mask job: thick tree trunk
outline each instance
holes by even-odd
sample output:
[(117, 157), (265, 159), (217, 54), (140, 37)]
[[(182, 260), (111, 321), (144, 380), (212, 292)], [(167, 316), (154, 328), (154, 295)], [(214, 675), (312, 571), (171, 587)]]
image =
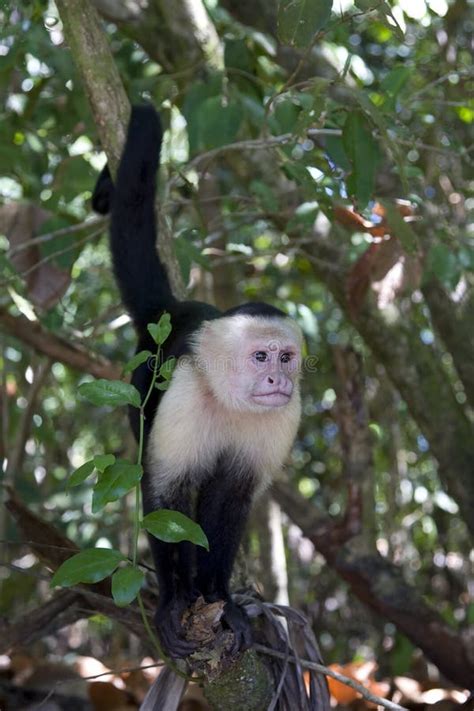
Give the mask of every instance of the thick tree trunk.
[(152, 0), (147, 3), (134, 3), (126, 4), (118, 0), (93, 0), (94, 5), (103, 17), (116, 23), (124, 33), (139, 43), (147, 53), (149, 57), (160, 64), (166, 72), (174, 75), (173, 79), (178, 83), (191, 81), (194, 75), (213, 68), (222, 68), (223, 54), (219, 37), (201, 0), (176, 0), (172, 3), (165, 0)]

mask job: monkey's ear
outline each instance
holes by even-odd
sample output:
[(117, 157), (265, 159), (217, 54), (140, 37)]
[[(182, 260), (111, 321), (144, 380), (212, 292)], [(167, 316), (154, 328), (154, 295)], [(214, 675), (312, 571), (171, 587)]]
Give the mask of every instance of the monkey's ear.
[(110, 212), (114, 189), (113, 183), (107, 163), (99, 175), (92, 197), (92, 207), (95, 212), (102, 215), (106, 215)]

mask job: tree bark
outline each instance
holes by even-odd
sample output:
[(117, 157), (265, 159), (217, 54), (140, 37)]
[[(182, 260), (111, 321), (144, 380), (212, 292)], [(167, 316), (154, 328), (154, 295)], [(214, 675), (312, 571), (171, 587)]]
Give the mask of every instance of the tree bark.
[(97, 378), (114, 379), (121, 379), (121, 368), (102, 356), (88, 351), (80, 344), (75, 344), (46, 330), (38, 321), (29, 321), (25, 316), (13, 316), (5, 309), (0, 309), (0, 323), (5, 331), (15, 338), (32, 347), (38, 352), (50, 357), (53, 361), (60, 361), (78, 371), (90, 374)]
[(453, 359), (454, 365), (463, 384), (467, 400), (472, 407), (474, 407), (474, 312), (466, 313), (467, 318), (463, 318), (441, 284), (436, 279), (431, 279), (422, 286), (422, 292), (428, 305), (434, 327)]
[(175, 74), (173, 79), (179, 83), (183, 80), (189, 83), (196, 74), (211, 68), (222, 68), (223, 55), (219, 37), (207, 14), (204, 4), (199, 0), (177, 0), (171, 3), (166, 0), (152, 0), (147, 3), (137, 3), (127, 5), (116, 0), (93, 0), (95, 6), (103, 17), (114, 22), (127, 35), (138, 42), (152, 59), (161, 65), (166, 72)]
[[(435, 351), (420, 340), (418, 333), (402, 315), (395, 323), (388, 323), (369, 296), (356, 314), (350, 309), (345, 290), (345, 267), (342, 253), (316, 234), (314, 242), (308, 251), (317, 276), (328, 288), (343, 310), (347, 318), (363, 337), (378, 362), (382, 363), (388, 376), (406, 403), (411, 415), (429, 443), (431, 450), (439, 465), (438, 475), (447, 492), (457, 502), (462, 517), (470, 531), (474, 534), (474, 478), (472, 474), (474, 459), (474, 439), (472, 426), (463, 408), (457, 401), (447, 375)], [(336, 269), (324, 269), (320, 264), (331, 263)]]

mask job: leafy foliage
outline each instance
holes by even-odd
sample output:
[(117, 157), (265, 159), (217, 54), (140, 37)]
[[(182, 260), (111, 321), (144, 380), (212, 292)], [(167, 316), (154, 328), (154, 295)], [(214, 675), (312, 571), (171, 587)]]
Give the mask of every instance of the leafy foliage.
[(332, 0), (279, 0), (278, 25), (279, 36), (282, 42), (302, 48), (305, 48), (310, 45), (316, 33), (325, 28), (331, 15), (332, 4)]
[(94, 381), (83, 384), (79, 386), (79, 393), (93, 404), (98, 406), (103, 405), (117, 406), (130, 404), (136, 407), (140, 407), (140, 396), (135, 387), (127, 383), (102, 379), (99, 379)]
[(176, 543), (187, 540), (208, 550), (209, 546), (207, 538), (201, 528), (193, 521), (190, 518), (179, 512), (166, 509), (161, 509), (145, 516), (143, 520), (143, 527), (150, 533), (158, 539), (171, 543)]
[(347, 180), (347, 186), (349, 195), (356, 199), (359, 208), (365, 208), (374, 192), (378, 155), (377, 144), (373, 137), (369, 125), (362, 112), (356, 111), (348, 115), (343, 128), (343, 142), (346, 153), (351, 163), (352, 169)]
[(120, 607), (126, 606), (134, 600), (142, 587), (144, 580), (144, 573), (132, 565), (128, 565), (117, 570), (112, 577), (112, 593), (115, 603)]
[(131, 489), (138, 484), (143, 474), (143, 470), (141, 464), (133, 464), (125, 460), (117, 460), (115, 463), (107, 467), (99, 476), (96, 486), (95, 484), (92, 505), (92, 513), (98, 513), (108, 503), (118, 500)]
[[(422, 432), (397, 389), (405, 374), (387, 380), (387, 363), (364, 343), (364, 334), (376, 327), (368, 320), (357, 331), (352, 317), (363, 318), (365, 305), (375, 306), (384, 324), (401, 325), (422, 349), (421, 366), (411, 349), (402, 353), (415, 391), (430, 375), (426, 366), (434, 359), (463, 416), (470, 416), (453, 345), (444, 341), (424, 294), (439, 285), (455, 306), (456, 317), (447, 321), (460, 346), (470, 347), (474, 247), (468, 225), (473, 110), (469, 25), (464, 4), (356, 1), (354, 6), (302, 0), (262, 4), (236, 3), (231, 17), (227, 3), (210, 3), (209, 14), (224, 51), (224, 59), (193, 73), (186, 57), (186, 71), (160, 63), (160, 42), (147, 43), (151, 58), (114, 23), (104, 25), (132, 102), (147, 97), (163, 109), (166, 136), (161, 179), (163, 223), (173, 233), (186, 282), (196, 263), (214, 275), (217, 303), (249, 299), (268, 300), (299, 319), (307, 333), (309, 354), (317, 358), (317, 369), (304, 372), (304, 420), (287, 472), (297, 491), (334, 519), (344, 514), (346, 493), (337, 415), (333, 346), (350, 343), (364, 354), (375, 479), (367, 487), (374, 518), (372, 545), (394, 561), (454, 627), (467, 624), (473, 608), (465, 602), (470, 544), (458, 505), (444, 485), (426, 429), (434, 412), (444, 409), (435, 380), (425, 406)], [(71, 286), (50, 310), (35, 312), (29, 299), (38, 268), (29, 273), (6, 252), (7, 241), (0, 236), (1, 308), (31, 319), (31, 326), (125, 365), (124, 375), (139, 367), (154, 367), (154, 354), (145, 350), (130, 359), (136, 338), (131, 325), (123, 320), (102, 227), (83, 222), (90, 214), (89, 195), (104, 158), (84, 91), (50, 3), (36, 0), (0, 10), (0, 84), (5, 98), (0, 107), (0, 212), (12, 202), (31, 202), (48, 214), (39, 231), (39, 259), (69, 271)], [(80, 555), (105, 556), (105, 561), (81, 559), (64, 578), (72, 585), (110, 575), (117, 604), (126, 604), (141, 587), (140, 569), (113, 556), (133, 522), (122, 498), (140, 480), (139, 462), (131, 463), (123, 406), (142, 407), (137, 391), (126, 382), (81, 382), (84, 376), (56, 360), (35, 404), (28, 403), (41, 357), (9, 331), (2, 334), (2, 442), (15, 443), (23, 436), (25, 412), (33, 412), (23, 461), (13, 479), (19, 495), (33, 507), (42, 504), (84, 550)], [(366, 655), (368, 647), (399, 675), (410, 669), (412, 644), (391, 626), (368, 616), (343, 583), (315, 556), (308, 556), (307, 544), (290, 531), (287, 540), (291, 599), (296, 606), (307, 605), (324, 633), (321, 646), (328, 661)], [(37, 583), (13, 566), (0, 606), (3, 615), (21, 612)], [(343, 257), (337, 300), (327, 287), (335, 268), (330, 249)], [(170, 335), (167, 320), (150, 330), (157, 347)], [(157, 526), (167, 536), (189, 527), (172, 519)], [(167, 388), (172, 363), (156, 373), (156, 387)], [(250, 540), (252, 566), (265, 542), (255, 533)], [(398, 197), (410, 202), (413, 212), (406, 216), (393, 208)], [(267, 572), (255, 564), (251, 574), (265, 586)], [(237, 141), (247, 143), (247, 149), (219, 150)], [(456, 423), (447, 420), (441, 431), (453, 433)], [(351, 300), (352, 318), (343, 309), (345, 298)], [(17, 535), (8, 520), (6, 541)], [(323, 244), (329, 249), (325, 259), (317, 249)], [(198, 287), (207, 291), (207, 273)], [(213, 159), (200, 154), (219, 149)], [(314, 577), (322, 582), (315, 597)]]
[(51, 586), (57, 586), (68, 587), (82, 583), (87, 583), (91, 584), (99, 582), (109, 576), (125, 558), (120, 552), (111, 549), (99, 548), (94, 548), (82, 551), (73, 556), (63, 563), (54, 575), (51, 581)]

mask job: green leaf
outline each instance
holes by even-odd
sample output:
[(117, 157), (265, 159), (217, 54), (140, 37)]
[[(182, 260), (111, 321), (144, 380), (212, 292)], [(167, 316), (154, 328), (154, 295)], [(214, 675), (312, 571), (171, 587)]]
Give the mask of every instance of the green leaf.
[(153, 354), (148, 350), (142, 350), (137, 353), (124, 365), (123, 370), (124, 374), (134, 371), (137, 367), (148, 360)]
[(176, 543), (182, 541), (188, 541), (201, 546), (209, 550), (209, 544), (206, 535), (199, 525), (183, 514), (177, 511), (165, 509), (161, 509), (151, 513), (144, 517), (142, 525), (147, 531), (157, 538), (165, 542)]
[(170, 382), (168, 381), (161, 381), (163, 382), (159, 382), (155, 383), (156, 390), (157, 389), (161, 391), (165, 391), (169, 388), (170, 384)]
[(157, 345), (162, 345), (166, 341), (172, 330), (172, 328), (169, 314), (165, 312), (160, 318), (159, 322), (154, 324), (148, 324), (147, 328), (150, 334)]
[(222, 96), (216, 96), (208, 99), (204, 102), (201, 108), (200, 134), (205, 149), (211, 149), (220, 147), (226, 145), (235, 141), (242, 119), (242, 108), (239, 102), (233, 101), (223, 102)]
[(98, 379), (93, 381), (85, 383), (79, 386), (79, 393), (85, 398), (95, 405), (99, 406), (104, 405), (117, 406), (129, 404), (139, 408), (141, 403), (139, 391), (133, 385), (119, 381), (102, 379)]
[(397, 65), (386, 75), (381, 84), (382, 89), (393, 97), (397, 96), (407, 81), (412, 71), (409, 67), (402, 65)]
[(118, 607), (123, 607), (131, 603), (136, 597), (141, 588), (145, 578), (144, 573), (137, 568), (131, 565), (120, 568), (112, 575), (112, 594), (115, 602)]
[(118, 460), (107, 468), (100, 476), (94, 488), (92, 503), (92, 512), (96, 513), (102, 509), (106, 504), (117, 500), (137, 484), (140, 480), (143, 473), (143, 469), (141, 465), (132, 463), (126, 460)]
[(220, 95), (222, 90), (222, 75), (211, 71), (206, 73), (206, 81), (198, 81), (192, 82), (186, 94), (182, 107), (182, 111), (187, 123), (187, 128), (190, 156), (194, 155), (203, 148), (201, 136), (202, 125), (205, 123), (205, 114), (203, 114), (203, 106), (208, 98)]
[(54, 575), (50, 583), (52, 587), (57, 586), (68, 587), (82, 583), (96, 583), (111, 575), (121, 561), (126, 559), (119, 551), (103, 548), (95, 548), (82, 551), (74, 555), (63, 563), (58, 569)]
[(256, 196), (263, 207), (270, 212), (277, 212), (279, 207), (279, 201), (277, 196), (272, 188), (262, 181), (258, 180), (253, 180), (250, 185), (250, 192)]
[(344, 150), (342, 137), (336, 136), (328, 136), (325, 140), (325, 148), (331, 160), (341, 169), (346, 172), (350, 172), (351, 165)]
[(276, 101), (274, 108), (273, 123), (276, 123), (275, 128), (277, 133), (282, 133), (293, 132), (302, 108), (290, 99), (284, 98)]
[(371, 120), (378, 129), (385, 145), (387, 146), (394, 157), (397, 165), (401, 181), (405, 190), (408, 191), (408, 187), (406, 183), (406, 178), (405, 157), (397, 144), (393, 139), (391, 131), (389, 131), (387, 122), (383, 114), (368, 96), (363, 91), (357, 90), (353, 90), (351, 94), (364, 112)]
[(174, 356), (167, 359), (161, 366), (159, 372), (159, 376), (165, 380), (165, 381), (169, 381), (171, 378), (176, 365), (176, 359)]
[(104, 455), (96, 455), (93, 461), (96, 469), (100, 472), (104, 472), (106, 468), (112, 465), (116, 460), (115, 456), (111, 454), (106, 454)]
[(354, 3), (357, 8), (365, 12), (368, 12), (378, 5), (378, 0), (354, 0)]
[(231, 68), (238, 69), (242, 72), (252, 75), (255, 70), (255, 56), (249, 49), (247, 45), (247, 39), (238, 39), (226, 38), (224, 48), (224, 59), (226, 68)]
[(385, 200), (380, 201), (386, 211), (386, 220), (393, 233), (401, 243), (407, 253), (414, 254), (418, 252), (418, 239), (417, 235), (409, 223), (406, 222), (395, 205), (389, 201)]
[(201, 250), (194, 244), (192, 240), (204, 241), (204, 235), (201, 235), (197, 229), (183, 229), (176, 237), (173, 244), (175, 253), (179, 263), (181, 273), (185, 282), (189, 281), (190, 270), (193, 263), (197, 263), (205, 269), (209, 271), (210, 267), (208, 256), (202, 254)]
[(347, 180), (348, 193), (357, 200), (359, 210), (366, 206), (374, 191), (376, 170), (379, 158), (378, 147), (372, 135), (371, 128), (362, 112), (355, 111), (348, 114), (343, 130), (343, 144), (347, 155), (351, 162), (352, 170)]
[(428, 275), (433, 275), (439, 279), (442, 283), (454, 289), (460, 277), (460, 270), (456, 255), (448, 245), (441, 243), (432, 246), (429, 250), (426, 262), (425, 270)]
[(74, 487), (79, 485), (85, 481), (92, 473), (95, 467), (94, 460), (91, 460), (86, 462), (74, 471), (73, 471), (68, 480), (67, 485), (69, 487)]
[(332, 0), (280, 0), (278, 10), (278, 34), (279, 38), (283, 43), (296, 46), (303, 49), (309, 46), (314, 39), (314, 35), (326, 26), (331, 16)]
[(18, 276), (18, 272), (14, 266), (5, 253), (0, 252), (0, 272), (14, 276)]

